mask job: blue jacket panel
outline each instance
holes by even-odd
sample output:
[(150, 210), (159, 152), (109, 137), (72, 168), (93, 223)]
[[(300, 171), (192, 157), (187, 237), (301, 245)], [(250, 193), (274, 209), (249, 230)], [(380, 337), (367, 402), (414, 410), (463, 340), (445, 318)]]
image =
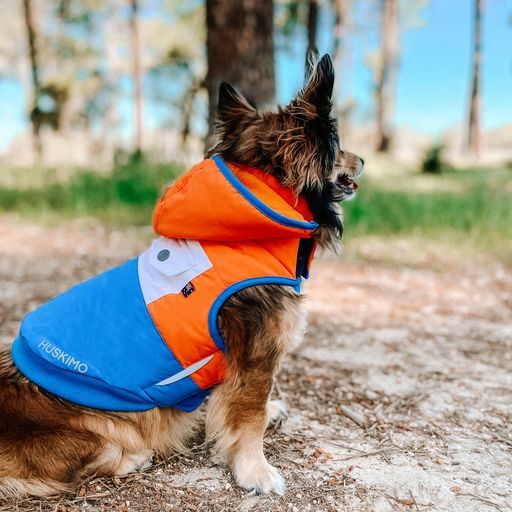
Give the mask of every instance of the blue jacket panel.
[(44, 389), (61, 397), (81, 405), (107, 410), (124, 411), (146, 410), (158, 406), (167, 407), (171, 406), (189, 411), (197, 407), (206, 399), (207, 391), (200, 389), (188, 375), (167, 386), (157, 385), (171, 375), (178, 374), (183, 368), (166, 345), (155, 327), (146, 307), (140, 287), (136, 258), (74, 287), (27, 315), (22, 323), (19, 336), (12, 348), (13, 360), (19, 370)]

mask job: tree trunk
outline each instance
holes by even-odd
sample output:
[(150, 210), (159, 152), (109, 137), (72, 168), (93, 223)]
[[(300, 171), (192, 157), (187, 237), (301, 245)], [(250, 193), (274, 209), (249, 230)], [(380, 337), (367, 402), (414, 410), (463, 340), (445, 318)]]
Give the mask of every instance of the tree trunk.
[(23, 0), (24, 18), (25, 28), (28, 46), (28, 54), (31, 68), (32, 88), (32, 95), (30, 111), (30, 117), (32, 125), (32, 136), (35, 159), (38, 161), (42, 160), (43, 151), (40, 130), (40, 120), (38, 104), (41, 88), (39, 73), (38, 51), (36, 31), (33, 15), (32, 0)]
[(483, 0), (475, 0), (474, 9), (473, 45), (472, 58), (472, 77), (471, 82), (470, 105), (468, 124), (468, 135), (467, 146), (469, 151), (478, 159), (481, 157), (482, 147), (481, 122), (481, 92), (480, 88), (481, 80), (481, 63), (482, 59), (481, 46), (481, 25), (483, 6)]
[(340, 132), (346, 145), (350, 129), (350, 111), (351, 107), (350, 102), (350, 83), (351, 55), (348, 36), (349, 28), (350, 5), (352, 0), (332, 0), (332, 6), (335, 16), (335, 21), (333, 39), (333, 50), (332, 54), (334, 66), (337, 76), (337, 84), (335, 97), (336, 105), (336, 112), (340, 125)]
[(346, 24), (346, 14), (348, 0), (332, 0), (332, 8), (335, 15), (335, 19), (333, 43), (333, 61), (335, 65), (335, 69), (337, 70), (344, 50), (343, 46)]
[(182, 144), (185, 145), (190, 134), (191, 130), (191, 124), (194, 102), (199, 92), (203, 86), (203, 80), (195, 77), (185, 93), (182, 100), (182, 127), (181, 132)]
[(308, 44), (306, 52), (306, 60), (310, 51), (317, 49), (317, 38), (318, 16), (318, 0), (309, 0), (307, 27)]
[(273, 0), (206, 0), (207, 48), (207, 56), (208, 70), (206, 80), (209, 102), (209, 131), (207, 139), (207, 147), (211, 146), (216, 111), (219, 83), (225, 81), (236, 87), (259, 106), (263, 107), (274, 100), (275, 90), (273, 27)]
[(143, 118), (142, 95), (142, 77), (140, 55), (140, 40), (139, 21), (138, 17), (139, 11), (139, 0), (130, 0), (131, 8), (130, 24), (131, 30), (131, 39), (133, 67), (134, 100), (135, 122), (135, 154), (140, 156), (142, 152), (143, 136)]
[(377, 140), (376, 149), (380, 152), (388, 152), (392, 144), (393, 130), (393, 120), (395, 103), (396, 83), (398, 64), (399, 40), (398, 0), (381, 0), (381, 22), (380, 45), (380, 59), (378, 71), (376, 92), (377, 122)]

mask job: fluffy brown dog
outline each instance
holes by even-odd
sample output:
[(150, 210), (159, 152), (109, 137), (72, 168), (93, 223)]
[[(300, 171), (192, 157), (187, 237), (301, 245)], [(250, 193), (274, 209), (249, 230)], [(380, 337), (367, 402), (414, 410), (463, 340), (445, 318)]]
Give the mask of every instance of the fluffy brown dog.
[[(148, 466), (154, 454), (165, 456), (173, 450), (184, 450), (197, 415), (173, 409), (156, 408), (145, 412), (121, 413), (92, 410), (66, 402), (46, 392), (22, 376), (14, 366), (8, 350), (0, 353), (0, 490), (5, 494), (50, 495), (74, 489), (85, 478), (91, 475), (121, 475)], [(353, 180), (361, 171), (363, 163), (361, 159), (340, 149), (335, 120), (331, 116), (331, 96), (335, 77), (330, 56), (324, 56), (318, 63), (312, 62), (304, 89), (289, 105), (274, 112), (259, 112), (227, 83), (220, 87), (216, 144), (208, 155), (221, 155), (225, 161), (237, 162), (272, 174), (284, 185), (306, 198), (316, 221), (320, 224), (315, 237), (321, 246), (335, 246), (341, 238), (342, 229), (339, 202), (352, 194), (356, 187)], [(290, 288), (276, 285), (261, 285), (247, 288), (230, 297), (222, 307), (218, 320), (219, 329), (227, 346), (228, 367), (225, 381), (214, 389), (208, 403), (207, 437), (215, 441), (220, 452), (225, 455), (239, 485), (257, 492), (284, 493), (284, 483), (278, 472), (266, 461), (263, 451), (263, 437), (269, 422), (285, 412), (282, 405), (269, 400), (275, 376), (284, 354), (301, 336), (304, 329), (301, 310), (302, 297)]]

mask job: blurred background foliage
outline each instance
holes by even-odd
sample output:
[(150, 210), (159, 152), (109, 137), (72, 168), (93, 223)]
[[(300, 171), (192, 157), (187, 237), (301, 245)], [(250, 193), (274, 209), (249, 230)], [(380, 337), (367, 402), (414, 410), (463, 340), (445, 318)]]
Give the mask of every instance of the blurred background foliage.
[[(314, 47), (332, 54), (337, 73), (335, 107), (344, 146), (366, 158), (366, 174), (357, 197), (345, 205), (348, 241), (370, 236), (426, 238), (449, 244), (488, 250), (512, 259), (512, 101), (500, 109), (507, 122), (485, 124), (486, 100), (482, 83), (486, 57), (486, 13), (489, 8), (504, 18), (512, 13), (512, 5), (490, 0), (460, 0), (470, 17), (452, 20), (455, 34), (464, 34), (469, 64), (462, 94), (466, 101), (455, 127), (448, 122), (425, 133), (397, 122), (397, 108), (405, 87), (399, 79), (413, 34), (430, 34), (431, 39), (440, 37), (439, 30), (429, 26), (429, 12), (448, 8), (437, 0), (239, 0), (18, 0), (0, 0), (0, 109), (3, 139), (0, 144), (0, 210), (41, 218), (85, 216), (117, 224), (148, 224), (154, 204), (167, 184), (192, 163), (201, 159), (210, 140), (219, 81), (228, 80), (263, 107), (291, 99), (291, 92), (299, 84), (307, 48)], [(419, 105), (437, 92), (422, 97), (411, 85), (405, 92)], [(433, 84), (451, 77), (436, 74), (431, 62), (427, 75)], [(506, 74), (512, 76), (511, 60), (499, 62)], [(11, 119), (14, 105), (23, 105), (17, 122)], [(363, 66), (368, 80), (364, 85), (355, 76)]]

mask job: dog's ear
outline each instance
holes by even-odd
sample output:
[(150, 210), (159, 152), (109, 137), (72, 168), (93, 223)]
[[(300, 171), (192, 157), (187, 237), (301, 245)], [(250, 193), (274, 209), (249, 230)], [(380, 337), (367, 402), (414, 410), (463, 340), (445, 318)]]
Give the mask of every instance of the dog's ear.
[(332, 97), (334, 82), (334, 67), (330, 56), (326, 53), (317, 64), (300, 96), (304, 100), (317, 107), (317, 112), (322, 115), (329, 115), (332, 108)]
[(228, 122), (232, 119), (241, 120), (239, 119), (248, 116), (253, 117), (256, 112), (255, 106), (233, 87), (229, 84), (225, 82), (221, 82), (219, 89), (219, 93), (217, 111), (217, 119), (222, 123)]
[(316, 47), (308, 49), (306, 57), (305, 71), (304, 78), (304, 87), (306, 87), (311, 78), (319, 59), (319, 53)]
[(219, 93), (215, 125), (215, 140), (212, 148), (206, 153), (210, 157), (215, 154), (221, 154), (226, 158), (230, 158), (230, 153), (233, 149), (233, 145), (238, 141), (241, 133), (256, 120), (258, 119), (259, 115), (254, 105), (233, 87), (225, 82), (221, 82), (219, 89)]

